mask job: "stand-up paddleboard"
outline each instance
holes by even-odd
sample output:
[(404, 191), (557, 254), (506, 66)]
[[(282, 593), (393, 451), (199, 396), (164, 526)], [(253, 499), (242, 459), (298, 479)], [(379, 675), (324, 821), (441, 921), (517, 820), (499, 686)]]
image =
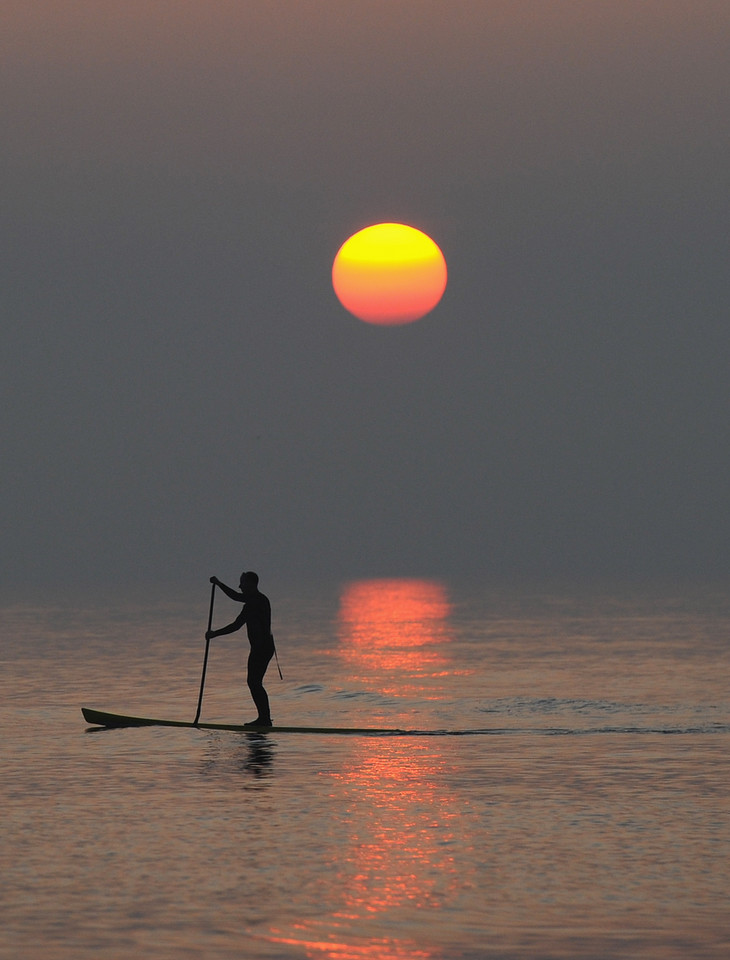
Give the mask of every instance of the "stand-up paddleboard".
[(406, 735), (408, 731), (397, 729), (388, 729), (345, 727), (258, 726), (209, 722), (193, 722), (128, 716), (82, 707), (82, 714), (88, 723), (97, 727), (112, 728), (151, 726), (163, 726), (239, 732), (298, 733), (320, 734), (383, 735)]

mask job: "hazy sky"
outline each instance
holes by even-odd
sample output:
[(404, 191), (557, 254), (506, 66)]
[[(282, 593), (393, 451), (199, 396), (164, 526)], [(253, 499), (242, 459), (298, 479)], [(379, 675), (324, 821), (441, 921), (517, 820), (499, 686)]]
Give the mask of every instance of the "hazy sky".
[[(130, 0), (4, 0), (0, 21), (0, 106), (2, 110), (2, 554), (1, 591), (172, 580), (191, 583), (253, 567), (266, 578), (341, 576), (726, 575), (730, 558), (729, 431), (730, 3), (726, 0)], [(380, 220), (401, 220), (425, 230), (440, 244), (449, 265), (449, 287), (438, 309), (418, 323), (397, 328), (370, 327), (345, 313), (332, 292), (329, 270), (338, 247), (353, 231)]]

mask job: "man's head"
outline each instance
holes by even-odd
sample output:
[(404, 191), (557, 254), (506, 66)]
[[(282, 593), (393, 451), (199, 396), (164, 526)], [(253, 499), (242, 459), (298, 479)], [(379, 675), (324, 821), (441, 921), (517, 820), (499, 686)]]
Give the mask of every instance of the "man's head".
[(251, 594), (257, 591), (259, 579), (258, 576), (254, 571), (244, 571), (241, 575), (239, 583), (241, 593), (247, 593)]

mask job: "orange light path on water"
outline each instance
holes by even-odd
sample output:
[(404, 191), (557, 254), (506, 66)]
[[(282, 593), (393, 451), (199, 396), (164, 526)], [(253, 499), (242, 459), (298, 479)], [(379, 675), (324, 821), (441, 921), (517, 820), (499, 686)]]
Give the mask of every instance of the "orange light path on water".
[(444, 651), (444, 644), (448, 642), (447, 619), (451, 610), (445, 588), (436, 581), (417, 579), (383, 579), (352, 582), (342, 591), (339, 614), (340, 656), (356, 669), (356, 677), (363, 679), (377, 679), (383, 692), (405, 692), (419, 685), (419, 679), (434, 678), (450, 673), (450, 662)]
[(272, 930), (271, 941), (296, 945), (305, 950), (308, 957), (329, 960), (425, 960), (444, 955), (439, 947), (428, 949), (404, 939), (372, 937), (373, 923), (384, 929), (400, 925), (417, 926), (425, 911), (438, 912), (450, 902), (467, 880), (457, 866), (453, 853), (454, 845), (463, 842), (460, 835), (463, 810), (457, 797), (448, 787), (448, 767), (445, 757), (434, 758), (433, 743), (416, 745), (386, 739), (360, 741), (349, 764), (330, 774), (333, 792), (346, 803), (350, 837), (334, 867), (342, 894), (341, 906), (325, 918), (305, 920), (292, 924), (289, 930)]
[[(431, 930), (448, 939), (449, 916), (439, 914), (470, 880), (456, 864), (453, 851), (465, 843), (465, 805), (450, 786), (451, 764), (439, 739), (363, 738), (352, 742), (350, 758), (335, 771), (323, 773), (331, 781), (331, 790), (345, 810), (349, 837), (332, 867), (337, 873), (337, 884), (342, 893), (340, 907), (325, 918), (302, 920), (285, 929), (272, 930), (271, 941), (300, 946), (308, 957), (326, 960), (427, 960), (444, 955), (442, 946), (428, 947), (395, 937), (372, 937), (373, 925), (385, 930), (404, 925), (415, 929), (431, 923)], [(384, 579), (351, 582), (342, 589), (338, 621), (341, 655), (353, 670), (353, 680), (374, 683), (380, 692), (395, 696), (411, 693), (421, 698), (435, 697), (442, 688), (439, 678), (454, 672), (444, 648), (449, 643), (448, 618), (452, 608), (443, 584), (421, 579)]]

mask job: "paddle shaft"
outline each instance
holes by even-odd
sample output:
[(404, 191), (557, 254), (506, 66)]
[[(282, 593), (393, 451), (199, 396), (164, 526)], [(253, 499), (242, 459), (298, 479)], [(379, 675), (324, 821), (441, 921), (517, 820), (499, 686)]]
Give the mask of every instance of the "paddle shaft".
[(216, 583), (211, 584), (211, 592), (209, 614), (206, 635), (206, 642), (200, 689), (196, 714), (193, 723), (197, 724), (200, 716), (202, 705), (210, 641), (208, 635), (212, 628), (212, 624)]

